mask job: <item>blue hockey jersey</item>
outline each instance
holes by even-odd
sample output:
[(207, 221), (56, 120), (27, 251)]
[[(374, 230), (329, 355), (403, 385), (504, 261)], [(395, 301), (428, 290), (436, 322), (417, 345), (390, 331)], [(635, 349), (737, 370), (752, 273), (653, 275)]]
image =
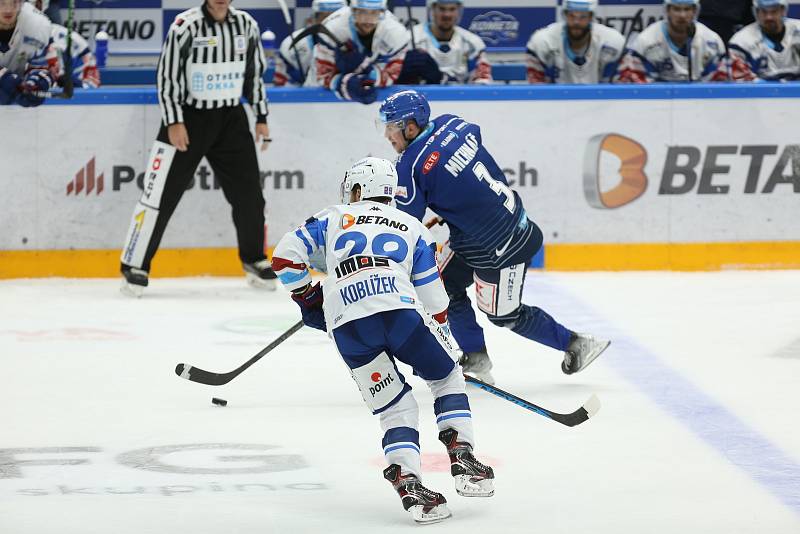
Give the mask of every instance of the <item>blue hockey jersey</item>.
[(541, 247), (542, 235), (538, 227), (528, 218), (519, 195), (509, 188), (504, 173), (483, 145), (480, 127), (453, 115), (442, 115), (430, 122), (425, 129), (402, 153), (396, 164), (399, 180), (395, 199), (397, 208), (421, 220), (424, 216), (426, 208), (430, 208), (446, 221), (450, 229), (450, 249), (461, 255), (472, 268), (499, 268), (528, 261)]

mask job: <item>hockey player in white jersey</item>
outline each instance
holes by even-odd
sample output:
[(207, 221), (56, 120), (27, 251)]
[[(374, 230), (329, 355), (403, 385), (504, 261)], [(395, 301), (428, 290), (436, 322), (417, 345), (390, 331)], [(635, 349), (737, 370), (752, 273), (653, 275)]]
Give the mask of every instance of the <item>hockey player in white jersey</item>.
[[(391, 161), (369, 157), (356, 162), (345, 175), (342, 185), (342, 205), (331, 206), (310, 218), (295, 231), (287, 233), (276, 246), (272, 261), (276, 274), (300, 307), (305, 325), (328, 332), (360, 390), (368, 409), (379, 417), (384, 434), (382, 444), (388, 465), (383, 474), (392, 484), (415, 521), (428, 524), (451, 516), (443, 496), (422, 486), (417, 403), (396, 364), (398, 360), (412, 367), (414, 373), (426, 381), (432, 392), (440, 441), (446, 446), (457, 491), (462, 496), (485, 497), (493, 496), (493, 470), (473, 457), (474, 437), (470, 408), (460, 367), (455, 363), (456, 354), (446, 326), (448, 298), (439, 275), (435, 255), (435, 240), (421, 222), (391, 206), (397, 185), (397, 174)], [(311, 258), (322, 252), (328, 277), (314, 286), (308, 269)]]
[[(619, 69), (619, 81), (630, 83), (673, 82), (709, 82), (727, 81), (731, 79), (725, 46), (721, 38), (705, 25), (695, 20), (699, 9), (699, 0), (665, 0), (666, 19), (653, 23), (637, 36), (630, 46), (622, 60)], [(748, 78), (732, 78), (738, 81)]]
[(42, 104), (44, 100), (40, 93), (49, 91), (53, 81), (50, 70), (57, 70), (57, 57), (52, 44), (50, 21), (31, 5), (20, 0), (0, 0), (0, 105), (18, 104), (24, 107), (33, 107)]
[(463, 0), (429, 0), (428, 5), (430, 20), (412, 27), (412, 49), (407, 53), (398, 83), (407, 84), (416, 84), (423, 80), (427, 83), (458, 84), (487, 84), (492, 82), (491, 65), (487, 57), (485, 44), (479, 36), (460, 26), (459, 22), (463, 11)]
[(319, 34), (320, 41), (314, 48), (314, 53), (317, 84), (333, 91), (339, 98), (369, 104), (377, 99), (377, 88), (390, 86), (394, 84), (400, 73), (409, 42), (409, 32), (386, 8), (386, 0), (352, 0), (349, 7), (342, 8), (327, 18), (323, 24), (325, 30)]
[[(87, 89), (100, 87), (101, 82), (95, 56), (92, 52), (88, 42), (77, 32), (73, 30), (71, 38), (71, 54), (72, 76), (74, 86)], [(56, 24), (52, 24), (52, 30), (53, 45), (59, 57), (58, 74), (56, 78), (58, 85), (63, 85), (64, 70), (66, 63), (65, 59), (67, 47), (67, 28)]]
[(563, 83), (586, 84), (609, 82), (616, 74), (618, 63), (624, 52), (625, 39), (618, 31), (593, 20), (597, 5), (597, 0), (564, 0), (563, 5), (564, 22), (556, 22), (534, 32), (527, 44), (527, 79), (529, 83)]
[[(282, 41), (275, 59), (275, 71), (273, 79), (274, 86), (292, 86), (296, 87), (315, 84), (315, 74), (312, 69), (314, 46), (318, 43), (319, 39), (316, 33), (309, 34), (302, 38), (297, 37), (302, 33), (307, 32), (308, 27), (294, 31)], [(331, 14), (346, 5), (345, 0), (312, 0), (312, 25), (319, 25)]]
[(800, 20), (786, 18), (787, 0), (753, 0), (753, 7), (757, 21), (743, 28), (732, 37), (729, 43), (729, 52), (732, 58), (739, 58), (744, 66), (760, 79), (775, 81), (800, 80)]

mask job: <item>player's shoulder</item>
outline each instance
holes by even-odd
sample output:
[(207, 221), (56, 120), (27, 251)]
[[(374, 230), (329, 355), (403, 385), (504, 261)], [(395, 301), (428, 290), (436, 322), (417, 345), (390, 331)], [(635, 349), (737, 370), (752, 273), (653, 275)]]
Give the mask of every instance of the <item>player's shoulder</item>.
[(710, 28), (701, 22), (697, 21), (695, 24), (696, 31), (695, 35), (704, 41), (706, 45), (713, 49), (719, 50), (724, 52), (725, 48), (724, 42), (720, 36)]
[(544, 27), (539, 29), (532, 34), (528, 43), (528, 48), (534, 50), (546, 48), (552, 48), (556, 43), (560, 43), (564, 24), (561, 22), (554, 22)]
[(629, 47), (642, 55), (646, 55), (667, 46), (664, 36), (664, 21), (655, 21), (636, 36)]
[(394, 52), (405, 46), (410, 41), (410, 35), (407, 28), (391, 13), (387, 11), (375, 31), (375, 40), (379, 43), (383, 43), (386, 50)]
[(729, 45), (736, 45), (743, 48), (749, 48), (761, 41), (761, 31), (757, 22), (754, 22), (743, 27), (733, 35), (729, 41)]
[(784, 21), (786, 29), (786, 33), (794, 40), (800, 40), (800, 19), (786, 18)]
[(35, 8), (32, 4), (25, 2), (21, 8), (18, 21), (22, 23), (21, 26), (23, 40), (27, 43), (37, 45), (39, 48), (46, 47), (51, 37), (51, 22), (45, 15)]
[(602, 40), (602, 44), (618, 48), (623, 48), (625, 41), (625, 37), (620, 32), (615, 29), (600, 23), (592, 23), (592, 31), (593, 39), (595, 36)]
[(350, 34), (350, 28), (351, 8), (348, 6), (344, 6), (327, 17), (323, 22), (323, 26), (339, 37), (345, 37), (349, 38)]
[(482, 50), (486, 48), (485, 43), (481, 37), (475, 33), (467, 29), (460, 26), (455, 26), (455, 32), (461, 39), (467, 43), (475, 50)]

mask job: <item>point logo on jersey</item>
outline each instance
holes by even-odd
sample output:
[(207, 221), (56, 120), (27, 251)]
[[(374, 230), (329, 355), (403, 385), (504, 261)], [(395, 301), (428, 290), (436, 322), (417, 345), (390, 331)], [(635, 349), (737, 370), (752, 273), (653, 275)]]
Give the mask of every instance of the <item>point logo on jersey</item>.
[(380, 381), (382, 377), (380, 373), (378, 372), (373, 372), (371, 376), (371, 380), (376, 383)]
[(101, 194), (104, 188), (104, 174), (102, 173), (96, 177), (95, 174), (95, 157), (92, 157), (83, 168), (78, 171), (73, 179), (68, 182), (66, 189), (66, 195), (75, 194), (76, 196), (82, 192), (85, 188), (87, 196), (95, 190), (97, 195)]
[(346, 229), (350, 227), (354, 224), (356, 220), (355, 217), (349, 214), (344, 214), (342, 218), (341, 225), (342, 229)]
[[(585, 152), (583, 179), (585, 197), (590, 206), (600, 209), (612, 209), (626, 205), (640, 197), (646, 191), (648, 180), (644, 170), (647, 162), (647, 152), (641, 144), (631, 139), (618, 134), (599, 134), (590, 139)], [(619, 181), (609, 189), (603, 190), (601, 183), (603, 164), (604, 158), (615, 157), (619, 163), (617, 171)]]
[(430, 154), (427, 159), (423, 165), (423, 174), (428, 174), (438, 162), (440, 158), (440, 152), (436, 151)]

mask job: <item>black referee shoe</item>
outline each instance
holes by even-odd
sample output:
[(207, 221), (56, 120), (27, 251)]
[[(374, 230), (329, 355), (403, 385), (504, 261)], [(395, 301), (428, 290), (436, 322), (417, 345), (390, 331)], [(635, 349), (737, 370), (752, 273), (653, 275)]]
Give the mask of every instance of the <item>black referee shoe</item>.
[(136, 268), (123, 264), (121, 267), (121, 272), (124, 277), (120, 289), (121, 292), (125, 295), (138, 298), (142, 296), (145, 287), (147, 287), (149, 283), (148, 272), (141, 269)]
[(269, 261), (265, 259), (252, 263), (242, 263), (246, 275), (247, 283), (252, 287), (272, 291), (276, 290), (276, 283), (275, 281), (277, 277), (273, 270)]

